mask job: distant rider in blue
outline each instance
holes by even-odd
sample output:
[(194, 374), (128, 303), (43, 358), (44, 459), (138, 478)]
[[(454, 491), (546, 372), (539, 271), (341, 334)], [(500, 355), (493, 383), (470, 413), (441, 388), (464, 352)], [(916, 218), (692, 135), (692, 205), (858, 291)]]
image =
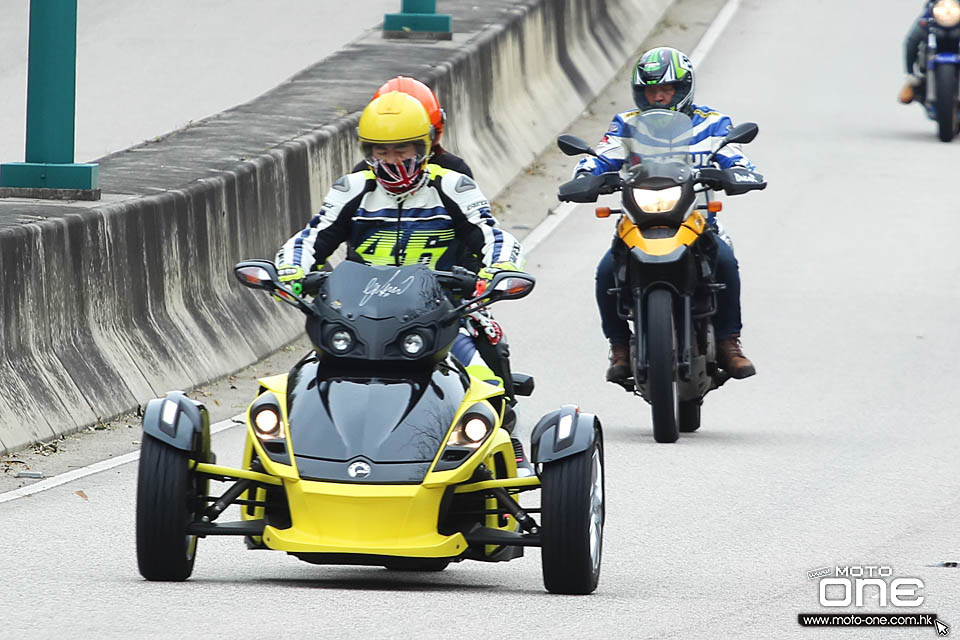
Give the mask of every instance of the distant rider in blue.
[(914, 100), (917, 93), (923, 94), (926, 70), (921, 62), (918, 66), (919, 50), (920, 45), (927, 35), (927, 23), (933, 16), (932, 10), (935, 2), (927, 1), (921, 14), (913, 23), (904, 43), (906, 75), (906, 81), (899, 94), (898, 98), (901, 103), (908, 104)]
[[(595, 148), (600, 157), (586, 157), (576, 165), (575, 174), (599, 174), (619, 170), (627, 156), (622, 137), (628, 136), (626, 120), (650, 109), (668, 109), (686, 113), (692, 119), (693, 133), (690, 150), (695, 164), (702, 167), (710, 153), (715, 150), (732, 127), (730, 117), (708, 107), (694, 104), (695, 77), (692, 63), (684, 53), (670, 47), (658, 47), (644, 53), (635, 65), (631, 83), (636, 108), (615, 115), (607, 133)], [(740, 379), (755, 375), (754, 364), (744, 355), (740, 341), (741, 322), (739, 266), (730, 240), (711, 212), (708, 219), (713, 231), (719, 236), (716, 273), (717, 281), (726, 286), (717, 295), (717, 312), (713, 319), (717, 338), (718, 364), (734, 378)], [(615, 287), (612, 249), (608, 249), (598, 265), (596, 279), (596, 298), (600, 313), (603, 331), (610, 344), (610, 365), (606, 372), (607, 381), (623, 380), (631, 375), (629, 356), (630, 327), (627, 321), (618, 315), (616, 295), (607, 292)], [(736, 145), (728, 145), (715, 157), (714, 162), (724, 169), (740, 166), (753, 171), (754, 167)]]

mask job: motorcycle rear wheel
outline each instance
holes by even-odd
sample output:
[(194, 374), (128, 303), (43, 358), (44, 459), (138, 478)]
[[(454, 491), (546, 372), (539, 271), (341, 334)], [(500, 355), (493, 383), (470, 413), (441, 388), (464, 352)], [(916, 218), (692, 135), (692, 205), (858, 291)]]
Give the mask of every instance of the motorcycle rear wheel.
[(935, 70), (936, 101), (935, 106), (937, 118), (939, 140), (946, 142), (951, 142), (957, 133), (958, 125), (957, 92), (958, 88), (957, 67), (951, 64), (940, 64)]
[(677, 419), (679, 412), (677, 367), (677, 345), (674, 314), (674, 303), (673, 294), (665, 289), (655, 289), (648, 294), (646, 301), (647, 308), (646, 321), (646, 349), (648, 361), (648, 400), (651, 405), (654, 438), (659, 443), (673, 443), (679, 438)]

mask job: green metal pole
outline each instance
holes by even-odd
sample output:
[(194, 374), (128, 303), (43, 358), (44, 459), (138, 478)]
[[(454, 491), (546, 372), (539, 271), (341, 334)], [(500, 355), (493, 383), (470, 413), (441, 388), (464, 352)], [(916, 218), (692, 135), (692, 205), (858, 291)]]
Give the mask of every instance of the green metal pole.
[(76, 78), (77, 0), (32, 0), (30, 7), (26, 144), (25, 160), (29, 163), (53, 163), (68, 164), (74, 162)]
[(385, 14), (383, 28), (383, 38), (442, 39), (452, 39), (452, 23), (450, 14), (440, 14), (436, 12), (436, 0), (402, 0), (401, 12)]
[(76, 80), (77, 16), (78, 0), (30, 0), (25, 163), (0, 163), (0, 198), (9, 196), (44, 198), (100, 199), (98, 164), (74, 164)]

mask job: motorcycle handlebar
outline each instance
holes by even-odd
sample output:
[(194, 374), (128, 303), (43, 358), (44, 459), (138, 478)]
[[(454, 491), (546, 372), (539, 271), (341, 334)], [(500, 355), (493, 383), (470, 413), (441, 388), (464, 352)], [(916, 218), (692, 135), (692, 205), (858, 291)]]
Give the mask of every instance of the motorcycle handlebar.
[(308, 273), (301, 281), (302, 289), (304, 294), (314, 295), (318, 292), (321, 284), (329, 274), (329, 272), (319, 271)]
[(453, 266), (449, 272), (441, 271), (433, 271), (434, 275), (443, 286), (453, 291), (458, 291), (470, 293), (475, 289), (477, 278), (477, 274), (463, 267)]

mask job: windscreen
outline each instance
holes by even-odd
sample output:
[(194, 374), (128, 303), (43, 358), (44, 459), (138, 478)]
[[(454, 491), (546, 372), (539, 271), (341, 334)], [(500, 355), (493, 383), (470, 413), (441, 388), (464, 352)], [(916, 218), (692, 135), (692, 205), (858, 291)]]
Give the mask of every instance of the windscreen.
[(627, 151), (627, 160), (624, 164), (625, 170), (632, 166), (646, 161), (663, 162), (681, 162), (685, 164), (692, 164), (690, 151), (693, 135), (692, 120), (683, 112), (655, 109), (642, 112), (627, 118), (623, 141)]
[(327, 305), (339, 310), (345, 316), (351, 318), (367, 317), (372, 319), (401, 318), (413, 319), (436, 309), (444, 294), (437, 280), (427, 266), (418, 264), (400, 267), (373, 266), (355, 262), (344, 262), (335, 269), (326, 280), (323, 292), (327, 297), (323, 300)]

